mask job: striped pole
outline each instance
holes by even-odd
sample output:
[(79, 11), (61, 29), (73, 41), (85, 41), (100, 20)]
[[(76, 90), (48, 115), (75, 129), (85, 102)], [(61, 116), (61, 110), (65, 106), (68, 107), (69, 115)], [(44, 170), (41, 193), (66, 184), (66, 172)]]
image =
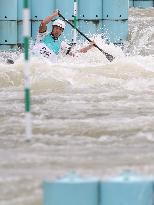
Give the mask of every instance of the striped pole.
[(30, 15), (29, 4), (28, 0), (24, 0), (23, 17), (23, 28), (24, 46), (24, 61), (25, 59), (24, 68), (24, 85), (25, 103), (25, 123), (26, 139), (29, 140), (31, 139), (32, 133), (31, 117), (30, 104), (30, 71), (29, 54), (29, 46), (30, 28)]
[(77, 30), (76, 32), (77, 24), (77, 0), (74, 0), (74, 23), (73, 36), (73, 44), (76, 44), (77, 40)]

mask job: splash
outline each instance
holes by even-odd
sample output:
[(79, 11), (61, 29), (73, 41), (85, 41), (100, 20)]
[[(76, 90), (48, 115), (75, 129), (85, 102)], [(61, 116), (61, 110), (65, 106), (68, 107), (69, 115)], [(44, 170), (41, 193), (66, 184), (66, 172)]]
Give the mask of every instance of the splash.
[[(153, 10), (151, 9), (142, 10), (132, 8), (134, 9), (130, 9), (129, 24), (129, 40), (121, 47), (111, 44), (106, 44), (105, 39), (102, 39), (100, 34), (94, 36), (90, 39), (95, 41), (98, 46), (106, 52), (114, 56), (115, 60), (111, 63), (106, 59), (105, 55), (96, 48), (91, 49), (86, 53), (80, 53), (75, 57), (68, 56), (60, 57), (57, 63), (50, 63), (47, 59), (32, 57), (30, 62), (31, 68), (31, 84), (33, 90), (43, 90), (50, 89), (51, 91), (60, 92), (74, 88), (87, 88), (104, 86), (104, 84), (114, 84), (115, 80), (121, 82), (121, 80), (142, 79), (152, 79), (154, 74), (154, 54), (153, 50), (154, 42), (154, 26), (153, 22), (154, 18)], [(23, 86), (23, 54), (20, 52), (0, 52), (0, 87)], [(6, 60), (8, 57), (14, 60), (16, 64), (10, 65), (6, 64)], [(89, 42), (78, 42), (78, 45), (76, 49), (86, 46)]]
[(151, 55), (154, 56), (153, 48), (154, 46), (154, 15), (153, 8), (143, 9), (136, 8), (132, 8), (131, 10), (130, 8), (129, 25), (129, 37), (127, 42), (125, 42), (125, 51), (127, 54), (132, 56), (137, 55), (147, 56)]

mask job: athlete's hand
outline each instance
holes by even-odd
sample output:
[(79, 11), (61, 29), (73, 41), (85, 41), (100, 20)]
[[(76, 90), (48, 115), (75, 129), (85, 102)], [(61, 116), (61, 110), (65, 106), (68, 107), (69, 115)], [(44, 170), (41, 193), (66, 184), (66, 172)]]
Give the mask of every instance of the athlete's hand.
[(90, 46), (92, 47), (97, 45), (96, 44), (94, 40), (90, 42)]
[(53, 10), (52, 16), (57, 17), (59, 14), (59, 10), (57, 8), (54, 12)]

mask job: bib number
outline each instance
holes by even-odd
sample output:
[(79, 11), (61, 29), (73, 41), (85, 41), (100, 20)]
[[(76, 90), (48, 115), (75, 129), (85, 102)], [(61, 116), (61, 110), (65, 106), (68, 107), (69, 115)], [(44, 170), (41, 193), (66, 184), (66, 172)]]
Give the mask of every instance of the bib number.
[(44, 56), (43, 57), (49, 58), (49, 57), (51, 54), (52, 53), (48, 51), (46, 47), (42, 47), (40, 50), (40, 54)]

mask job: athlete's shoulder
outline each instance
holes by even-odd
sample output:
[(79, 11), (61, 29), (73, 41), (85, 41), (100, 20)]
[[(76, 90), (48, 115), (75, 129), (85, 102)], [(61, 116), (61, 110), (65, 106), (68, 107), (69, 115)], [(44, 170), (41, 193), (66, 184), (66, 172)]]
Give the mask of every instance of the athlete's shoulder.
[(43, 33), (39, 33), (39, 31), (36, 36), (35, 42), (36, 44), (42, 42), (43, 38), (48, 35), (48, 31), (47, 31)]

